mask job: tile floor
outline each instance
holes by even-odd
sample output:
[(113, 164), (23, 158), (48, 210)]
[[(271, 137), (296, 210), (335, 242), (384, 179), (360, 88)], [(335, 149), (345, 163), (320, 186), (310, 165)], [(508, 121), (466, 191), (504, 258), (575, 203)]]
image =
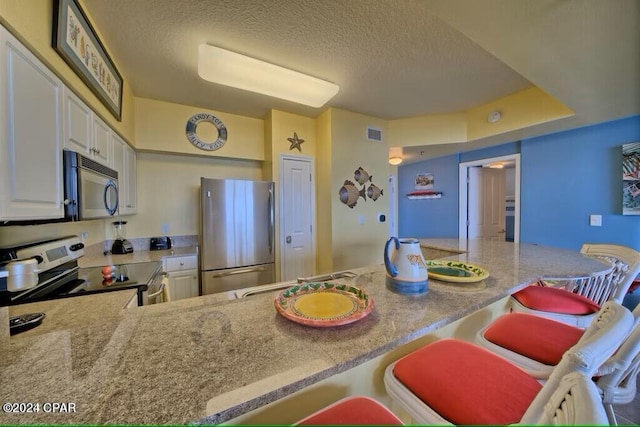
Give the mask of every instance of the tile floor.
[(615, 407), (615, 411), (617, 419), (619, 425), (640, 425), (640, 376), (638, 376), (637, 391), (635, 399), (631, 402), (625, 405), (620, 405)]

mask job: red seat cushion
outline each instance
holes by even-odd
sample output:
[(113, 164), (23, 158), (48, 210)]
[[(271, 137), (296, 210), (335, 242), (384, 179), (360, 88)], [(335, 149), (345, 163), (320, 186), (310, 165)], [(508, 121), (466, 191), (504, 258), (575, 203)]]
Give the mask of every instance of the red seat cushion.
[(505, 425), (519, 422), (532, 401), (541, 388), (541, 384), (522, 370), (504, 359), (478, 346), (466, 342), (453, 339), (442, 339), (419, 349), (399, 360), (393, 370), (395, 377), (424, 402), (441, 416), (454, 424), (478, 424)]
[(522, 313), (511, 313), (500, 317), (490, 325), (484, 333), (484, 338), (495, 344), (519, 354), (547, 365), (555, 366), (559, 363), (564, 353), (570, 348), (577, 343), (584, 333), (584, 330), (567, 324), (539, 316)]
[(599, 311), (600, 307), (590, 299), (578, 294), (573, 293), (563, 289), (533, 285), (528, 286), (512, 295), (519, 303), (528, 308), (540, 311), (576, 315), (586, 315), (595, 313)]
[(358, 396), (343, 399), (321, 410), (302, 420), (298, 425), (363, 425), (367, 424), (376, 425), (402, 425), (402, 422), (391, 412), (385, 407), (374, 400), (367, 397)]

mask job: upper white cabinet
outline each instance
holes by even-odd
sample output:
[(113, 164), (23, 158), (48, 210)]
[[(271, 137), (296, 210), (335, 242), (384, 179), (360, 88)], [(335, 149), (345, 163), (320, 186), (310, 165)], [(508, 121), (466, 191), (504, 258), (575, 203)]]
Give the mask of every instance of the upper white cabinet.
[(114, 166), (112, 162), (112, 146), (111, 142), (112, 132), (109, 126), (101, 119), (97, 115), (93, 114), (92, 120), (93, 128), (93, 136), (92, 140), (93, 144), (90, 150), (90, 154), (94, 159), (96, 161), (110, 167)]
[(113, 159), (114, 169), (118, 171), (119, 197), (119, 215), (126, 215), (135, 214), (137, 211), (137, 205), (136, 201), (137, 195), (137, 176), (136, 155), (135, 151), (114, 132), (112, 133)]
[(62, 218), (64, 214), (63, 207), (62, 146), (63, 108), (63, 85), (60, 79), (39, 61), (35, 56), (4, 28), (0, 25), (0, 220), (21, 220)]
[(63, 132), (64, 140), (64, 148), (78, 152), (95, 161), (109, 167), (114, 167), (111, 138), (112, 132), (108, 125), (102, 120), (78, 97), (69, 89), (65, 87), (63, 92), (64, 96), (64, 123)]

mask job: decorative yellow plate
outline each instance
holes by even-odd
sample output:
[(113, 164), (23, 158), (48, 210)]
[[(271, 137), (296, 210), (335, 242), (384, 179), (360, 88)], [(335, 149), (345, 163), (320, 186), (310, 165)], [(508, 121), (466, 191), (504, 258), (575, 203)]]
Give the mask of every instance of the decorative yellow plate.
[(485, 269), (479, 266), (473, 264), (456, 261), (434, 260), (427, 260), (426, 262), (429, 278), (450, 282), (469, 283), (480, 281), (489, 277), (489, 272)]
[(276, 310), (283, 316), (295, 322), (316, 327), (327, 327), (347, 324), (358, 320), (370, 313), (373, 307), (373, 300), (363, 291), (356, 287), (345, 285), (339, 285), (328, 283), (309, 283), (296, 285), (283, 291), (276, 296), (274, 303)]

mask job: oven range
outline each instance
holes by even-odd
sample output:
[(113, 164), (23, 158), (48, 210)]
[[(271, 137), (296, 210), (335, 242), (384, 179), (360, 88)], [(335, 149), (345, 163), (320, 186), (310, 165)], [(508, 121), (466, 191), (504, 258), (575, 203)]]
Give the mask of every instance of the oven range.
[(161, 262), (149, 262), (101, 267), (79, 268), (77, 259), (84, 256), (84, 245), (76, 235), (63, 238), (30, 243), (8, 248), (0, 248), (0, 267), (14, 261), (29, 259), (37, 259), (37, 285), (29, 289), (12, 289), (10, 278), (0, 276), (0, 305), (14, 305), (47, 300), (129, 289), (138, 289), (138, 306), (154, 302), (155, 296), (161, 294), (162, 288), (156, 289), (154, 279), (161, 269)]

